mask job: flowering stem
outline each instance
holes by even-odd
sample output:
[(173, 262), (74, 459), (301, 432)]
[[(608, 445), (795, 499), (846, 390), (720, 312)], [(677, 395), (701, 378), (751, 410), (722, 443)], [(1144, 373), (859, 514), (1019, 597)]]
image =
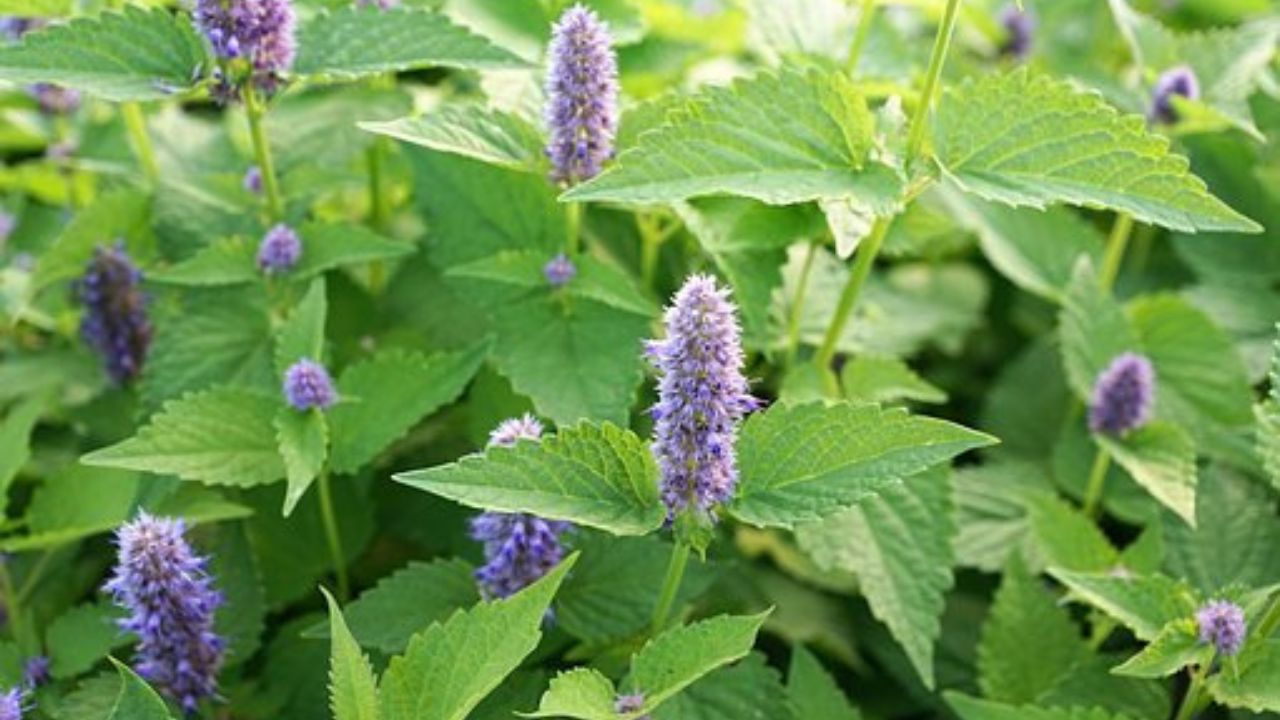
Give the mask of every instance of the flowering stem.
[(339, 527), (337, 523), (331, 492), (329, 471), (327, 467), (321, 472), (318, 482), (321, 512), (327, 540), (337, 582), (337, 594), (340, 601), (344, 602), (350, 598), (350, 587)]
[(1193, 673), (1190, 682), (1175, 720), (1189, 720), (1205, 706), (1208, 698), (1204, 691), (1204, 680), (1212, 661), (1199, 666)]
[(851, 76), (854, 74), (863, 51), (869, 38), (876, 7), (876, 0), (862, 0), (861, 10), (858, 23), (845, 65), (845, 73)]
[(126, 102), (120, 105), (121, 114), (127, 129), (133, 149), (147, 181), (153, 187), (158, 183), (159, 171), (154, 149), (150, 139), (144, 115), (139, 104), (135, 102)]
[(284, 217), (284, 209), (277, 177), (263, 121), (266, 113), (265, 106), (252, 82), (245, 84), (243, 93), (247, 118), (257, 163), (262, 176), (264, 193), (267, 201), (268, 219), (273, 223), (282, 221)]
[(908, 164), (917, 157), (922, 149), (929, 111), (935, 97), (955, 26), (961, 0), (947, 0), (942, 23), (937, 31), (923, 90), (911, 121), (906, 151), (906, 159)]
[(1085, 515), (1092, 518), (1097, 516), (1107, 473), (1109, 469), (1111, 460), (1109, 453), (1100, 446), (1097, 450), (1086, 488), (1083, 507)]
[(657, 635), (665, 628), (691, 554), (691, 547), (684, 542), (676, 541), (673, 545), (673, 550), (659, 598), (650, 625), (651, 635)]
[(1111, 231), (1102, 266), (1099, 273), (1099, 282), (1104, 291), (1110, 292), (1118, 275), (1134, 226), (1133, 218), (1129, 215), (1124, 213), (1118, 215)]
[(815, 358), (816, 364), (824, 371), (829, 371), (836, 352), (838, 342), (843, 333), (860, 294), (893, 220), (893, 217), (879, 217), (873, 226), (868, 237), (861, 243), (857, 251), (853, 269), (839, 299), (835, 313), (828, 327), (822, 344)]
[(792, 366), (799, 347), (800, 325), (808, 285), (817, 250), (817, 243), (810, 243), (807, 249), (788, 317), (788, 328), (786, 354), (786, 366)]
[(583, 208), (581, 203), (571, 201), (566, 208), (567, 232), (565, 251), (568, 256), (573, 257), (579, 252), (581, 245), (581, 231)]

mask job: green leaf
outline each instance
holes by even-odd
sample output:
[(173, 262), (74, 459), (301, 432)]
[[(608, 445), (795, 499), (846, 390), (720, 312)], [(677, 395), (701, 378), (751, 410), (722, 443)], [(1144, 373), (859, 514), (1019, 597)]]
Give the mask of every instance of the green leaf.
[(1196, 594), (1185, 584), (1162, 575), (1135, 575), (1123, 573), (1079, 573), (1050, 568), (1049, 572), (1080, 598), (1101, 610), (1131, 629), (1140, 640), (1153, 641), (1168, 623), (1190, 617), (1199, 605)]
[(807, 720), (860, 720), (861, 715), (848, 701), (836, 682), (826, 671), (816, 657), (803, 646), (795, 646), (793, 650), (788, 673), (787, 691), (795, 716)]
[(1095, 439), (1134, 479), (1154, 497), (1194, 527), (1195, 522), (1197, 477), (1195, 459), (1195, 447), (1183, 431), (1170, 423), (1156, 421), (1121, 437), (1114, 437), (1104, 434), (1095, 434)]
[(545, 163), (543, 133), (539, 128), (520, 115), (476, 104), (447, 104), (424, 115), (381, 122), (359, 122), (360, 129), (442, 152), (451, 153), (515, 170), (534, 171)]
[[(518, 252), (503, 251), (483, 259), (455, 266), (449, 269), (446, 274), (450, 279), (466, 282), (479, 281), (492, 286), (467, 289), (485, 304), (503, 306), (511, 293), (550, 293), (543, 267), (555, 256), (534, 251)], [(574, 259), (577, 275), (559, 290), (561, 294), (607, 305), (612, 308), (648, 318), (656, 317), (660, 312), (652, 301), (636, 287), (632, 278), (617, 268), (585, 255)]]
[(535, 649), (542, 634), (541, 627), (553, 596), (576, 559), (575, 554), (536, 583), (508, 599), (483, 603), (466, 612), (459, 612), (442, 624), (434, 625), (412, 639), (404, 655), (392, 659), (382, 678), (380, 716), (383, 720), (461, 720)]
[(1202, 665), (1213, 661), (1214, 648), (1200, 641), (1196, 622), (1190, 618), (1171, 622), (1164, 626), (1156, 637), (1141, 651), (1113, 670), (1117, 675), (1153, 679), (1161, 678), (1175, 673), (1189, 665)]
[(1121, 308), (1108, 293), (1103, 292), (1091, 265), (1082, 259), (1076, 265), (1059, 318), (1059, 334), (1062, 354), (1069, 384), (1079, 398), (1085, 401), (1090, 397), (1097, 377), (1119, 355), (1125, 352), (1141, 350), (1138, 339)]
[(532, 717), (573, 718), (579, 720), (611, 720), (634, 717), (635, 713), (621, 714), (614, 709), (617, 692), (613, 682), (598, 671), (590, 668), (581, 667), (562, 672), (552, 679), (548, 689), (541, 697), (538, 709), (526, 715)]
[(35, 396), (11, 407), (0, 423), (0, 498), (6, 497), (9, 486), (18, 473), (31, 457), (31, 434), (49, 402), (44, 396)]
[(20, 42), (0, 49), (0, 79), (21, 84), (48, 82), (72, 88), (113, 101), (140, 100), (160, 100), (193, 87), (206, 56), (201, 42), (187, 19), (164, 8), (145, 10), (128, 5), (122, 12), (108, 12), (25, 34)]
[(1099, 708), (1072, 707), (1052, 708), (1044, 708), (1027, 705), (1019, 706), (973, 698), (951, 690), (943, 694), (947, 702), (962, 720), (1130, 720), (1130, 716), (1112, 713)]
[(1264, 487), (1248, 478), (1217, 465), (1210, 465), (1198, 489), (1197, 521), (1193, 527), (1167, 515), (1162, 527), (1165, 549), (1165, 566), (1172, 576), (1185, 578), (1206, 595), (1237, 582), (1250, 587), (1265, 587), (1280, 578), (1280, 554), (1274, 550), (1280, 546), (1280, 520), (1277, 516), (1275, 502)]
[(859, 402), (884, 403), (911, 401), (926, 403), (944, 403), (947, 397), (945, 392), (923, 379), (903, 361), (897, 358), (860, 356), (846, 363), (841, 373), (841, 380), (846, 397)]
[(799, 525), (795, 530), (800, 545), (822, 569), (854, 572), (874, 615), (887, 625), (927, 687), (934, 686), (933, 645), (941, 633), (940, 619), (945, 605), (945, 594), (952, 585), (953, 551), (951, 541), (954, 531), (950, 483), (944, 471), (932, 471), (887, 486), (850, 509), (834, 514), (819, 522)]
[(328, 428), (324, 414), (318, 410), (298, 411), (291, 407), (282, 406), (277, 409), (273, 422), (280, 456), (284, 465), (287, 484), (282, 513), (287, 517), (291, 515), (298, 502), (323, 469), (327, 457), (328, 445)]
[(75, 607), (62, 614), (47, 627), (45, 642), (51, 665), (51, 675), (57, 679), (73, 678), (93, 668), (113, 649), (129, 643), (130, 639), (120, 629), (117, 623), (121, 613), (114, 606), (86, 604)]
[(1043, 561), (1036, 567), (1051, 567), (1080, 572), (1101, 572), (1115, 569), (1120, 557), (1106, 537), (1094, 522), (1073, 505), (1068, 503), (1055, 493), (1049, 492), (1036, 495), (1026, 501), (1037, 551)]
[(266, 629), (267, 611), (264, 584), (259, 561), (250, 544), (245, 523), (222, 523), (213, 530), (215, 542), (202, 546), (211, 558), (209, 571), (225, 601), (215, 612), (215, 631), (226, 641), (225, 667), (240, 666), (255, 657)]
[[(332, 439), (332, 466), (337, 473), (354, 473), (371, 461), (391, 443), (432, 412), (456, 399), (471, 381), (484, 357), (485, 345), (480, 345), (459, 352), (441, 353), (429, 356), (397, 349), (383, 351), (364, 361), (348, 367), (337, 381), (340, 396), (353, 399), (331, 408), (328, 413)], [(405, 387), (415, 388), (414, 392), (405, 392)]]
[(329, 608), (331, 647), (329, 680), (330, 700), (334, 720), (378, 720), (378, 700), (376, 680), (371, 665), (345, 623), (342, 611), (331, 595), (321, 588)]
[(666, 515), (658, 496), (658, 470), (646, 444), (633, 433), (607, 423), (601, 426), (583, 424), (563, 430), (539, 442), (523, 441), (512, 447), (493, 447), (450, 464), (395, 475), (395, 480), (478, 509), (530, 513), (546, 518), (571, 521), (621, 535), (643, 535), (659, 528)]
[(350, 8), (320, 14), (301, 25), (298, 34), (298, 54), (292, 69), (297, 75), (344, 79), (437, 66), (478, 69), (517, 68), (526, 65), (519, 58), (440, 14), (407, 7), (384, 10), (374, 7)]
[(957, 468), (953, 474), (958, 532), (954, 540), (957, 564), (963, 567), (971, 567), (991, 573), (1001, 573), (1013, 553), (1027, 559), (1033, 557), (1034, 537), (1032, 533), (1028, 504), (1032, 498), (1053, 492), (1051, 482), (1043, 469), (1034, 463), (1009, 460), (1001, 460)]
[(125, 239), (128, 250), (138, 259), (136, 251), (148, 249), (153, 242), (150, 228), (152, 202), (147, 195), (137, 190), (121, 189), (105, 193), (77, 214), (63, 230), (52, 247), (40, 256), (32, 282), (32, 290), (37, 291), (52, 284), (81, 276), (97, 247), (109, 245), (116, 238)]
[(776, 671), (767, 665), (763, 656), (753, 652), (736, 665), (711, 674), (670, 700), (653, 714), (654, 720), (741, 720), (748, 718), (763, 720), (792, 720), (785, 690)]
[(277, 378), (282, 378), (293, 364), (305, 358), (322, 364), (325, 339), (325, 327), (328, 308), (324, 278), (312, 282), (305, 295), (294, 308), (276, 335), (275, 366)]
[(941, 420), (909, 415), (906, 411), (873, 406), (807, 404), (798, 406), (776, 406), (750, 417), (743, 426), (738, 443), (740, 479), (737, 495), (729, 510), (738, 520), (763, 527), (792, 527), (799, 522), (824, 518), (898, 484), (900, 480), (945, 462), (965, 451), (994, 443), (993, 438)]
[(992, 700), (1013, 704), (1034, 703), (1056, 685), (1088, 652), (1076, 624), (1037, 578), (1029, 573), (1016, 554), (1011, 558), (983, 628), (978, 650), (978, 681), (984, 696)]
[(874, 123), (863, 96), (843, 73), (787, 68), (777, 72), (765, 72), (727, 87), (711, 87), (668, 113), (665, 124), (640, 136), (635, 147), (623, 152), (611, 169), (563, 194), (563, 200), (603, 200), (641, 204), (668, 203), (704, 195), (727, 194), (750, 197), (771, 204), (787, 204), (823, 198), (855, 198), (879, 212), (887, 211), (896, 201), (901, 182), (890, 168), (868, 159)]
[(1272, 639), (1259, 645), (1249, 658), (1240, 657), (1240, 670), (1238, 675), (1229, 669), (1218, 672), (1209, 679), (1208, 687), (1215, 700), (1229, 707), (1242, 708), (1258, 713), (1271, 713), (1280, 712), (1280, 640)]
[(1059, 202), (1127, 213), (1139, 221), (1182, 231), (1260, 231), (1260, 225), (1236, 212), (1208, 192), (1203, 182), (1189, 171), (1187, 159), (1170, 152), (1168, 139), (1149, 131), (1140, 116), (1122, 116), (1096, 95), (1076, 90), (1067, 82), (1021, 70), (1008, 74), (993, 74), (959, 85), (942, 101), (933, 134), (937, 158), (947, 178), (964, 190), (990, 200), (1040, 208)]
[(223, 388), (184, 396), (172, 401), (132, 438), (85, 455), (80, 461), (88, 465), (129, 469), (160, 474), (172, 474), (184, 479), (215, 485), (249, 486), (274, 482), (285, 476), (285, 468), (277, 447), (273, 420), (279, 403), (274, 399), (237, 389)]
[(119, 673), (122, 684), (115, 703), (105, 720), (173, 720), (164, 702), (156, 692), (129, 667), (113, 659)]

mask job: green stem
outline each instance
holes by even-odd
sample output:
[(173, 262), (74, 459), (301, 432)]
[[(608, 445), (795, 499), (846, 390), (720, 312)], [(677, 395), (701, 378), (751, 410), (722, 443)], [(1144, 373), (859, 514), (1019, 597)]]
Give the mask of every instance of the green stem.
[(1110, 466), (1111, 459), (1109, 454), (1103, 447), (1098, 447), (1086, 488), (1083, 507), (1085, 515), (1091, 518), (1097, 517), (1103, 492), (1106, 476)]
[(642, 214), (636, 214), (636, 221), (642, 240), (641, 253), (641, 273), (643, 286), (651, 290), (654, 289), (657, 268), (661, 247), (665, 238), (663, 233), (656, 227), (652, 218)]
[(822, 370), (828, 370), (835, 355), (838, 342), (843, 333), (860, 294), (894, 218), (888, 217), (879, 217), (876, 221), (868, 236), (857, 249), (854, 267), (841, 295), (834, 315), (815, 358), (815, 362)]
[(120, 110), (127, 129), (134, 152), (148, 184), (153, 187), (157, 185), (160, 175), (155, 153), (148, 131), (145, 117), (139, 104), (135, 102), (126, 102), (121, 104)]
[(1207, 698), (1204, 689), (1205, 677), (1212, 661), (1196, 669), (1192, 675), (1191, 680), (1175, 720), (1189, 720), (1204, 707), (1204, 702)]
[(27, 601), (38, 586), (54, 555), (55, 551), (53, 548), (44, 552), (36, 563), (28, 573), (22, 585), (17, 594), (18, 602), (23, 604)]
[(873, 22), (876, 6), (876, 0), (862, 0), (860, 15), (858, 23), (845, 65), (845, 71), (849, 76), (853, 76), (857, 68), (858, 63), (868, 41)]
[(581, 232), (583, 208), (582, 203), (572, 202), (567, 205), (567, 233), (565, 249), (566, 254), (572, 257), (577, 255), (581, 247)]
[(691, 549), (687, 544), (677, 541), (673, 545), (672, 554), (658, 601), (650, 625), (651, 635), (656, 635), (662, 631), (666, 625), (691, 555)]
[(906, 158), (909, 163), (918, 156), (923, 146), (929, 111), (937, 92), (942, 70), (948, 53), (959, 10), (960, 0), (947, 0), (943, 18), (935, 39), (924, 87), (911, 121), (906, 151)]
[[(60, 159), (60, 169), (64, 176), (67, 187), (67, 200), (69, 208), (73, 210), (80, 207), (84, 206), (83, 198), (80, 197), (76, 171), (70, 156)], [(55, 142), (65, 147), (71, 147), (72, 133), (70, 123), (65, 116), (59, 115), (54, 119), (55, 137)]]
[(337, 582), (337, 591), (338, 599), (345, 603), (350, 597), (350, 586), (339, 528), (334, 510), (331, 492), (329, 471), (326, 467), (319, 476), (319, 496), (323, 523)]
[(3, 593), (10, 631), (15, 640), (19, 639), (18, 635), (22, 626), (22, 605), (21, 600), (13, 585), (7, 562), (0, 562), (0, 593)]
[(266, 108), (253, 83), (246, 83), (243, 95), (252, 142), (258, 166), (262, 176), (264, 192), (267, 202), (268, 219), (273, 223), (282, 221), (284, 217), (284, 208), (275, 168), (263, 121), (266, 113)]
[(1112, 228), (1099, 274), (1099, 282), (1104, 291), (1110, 292), (1119, 273), (1132, 232), (1134, 224), (1132, 217), (1127, 214), (1119, 214)]
[(788, 317), (788, 324), (786, 354), (786, 364), (789, 368), (794, 362), (799, 347), (800, 333), (800, 324), (809, 281), (811, 276), (811, 271), (817, 254), (817, 243), (810, 243), (807, 249)]
[(366, 152), (369, 182), (370, 222), (371, 227), (380, 233), (386, 233), (390, 223), (390, 198), (387, 191), (385, 172), (386, 157), (388, 148), (383, 137), (377, 137), (370, 145)]

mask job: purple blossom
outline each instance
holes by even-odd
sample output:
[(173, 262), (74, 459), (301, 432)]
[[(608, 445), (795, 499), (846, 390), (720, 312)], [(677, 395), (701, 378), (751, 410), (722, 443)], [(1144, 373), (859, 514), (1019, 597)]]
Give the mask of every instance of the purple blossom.
[(618, 77), (617, 62), (607, 25), (591, 10), (580, 4), (566, 10), (554, 27), (549, 49), (549, 61), (545, 83), (548, 100), (544, 116), (551, 136), (545, 152), (553, 164), (553, 180), (571, 184), (592, 178), (600, 172), (603, 163), (613, 155), (618, 121)]
[(51, 663), (49, 657), (38, 655), (28, 659), (24, 666), (23, 683), (26, 688), (33, 689), (48, 683), (51, 679)]
[[(615, 700), (614, 711), (620, 715), (623, 715), (640, 711), (644, 706), (646, 698), (644, 692), (638, 692), (627, 694), (619, 694)], [(648, 720), (649, 716), (645, 715), (637, 720)]]
[(1165, 71), (1158, 79), (1153, 91), (1149, 118), (1152, 122), (1170, 124), (1177, 122), (1179, 118), (1173, 103), (1173, 97), (1178, 96), (1191, 100), (1200, 99), (1200, 86), (1197, 76), (1189, 66), (1181, 65)]
[(1030, 55), (1033, 45), (1036, 26), (1036, 18), (1028, 11), (1021, 10), (1015, 5), (1010, 4), (1003, 9), (999, 17), (1000, 23), (1006, 33), (1006, 38), (1000, 49), (1001, 53), (1015, 58), (1019, 60), (1024, 60)]
[[(514, 513), (484, 512), (471, 520), (471, 537), (484, 544), (485, 564), (475, 572), (485, 598), (506, 598), (542, 577), (564, 558), (561, 535), (573, 528), (570, 522), (544, 520), (530, 514)], [(543, 429), (537, 419), (527, 415), (503, 421), (490, 435), (489, 447), (511, 447), (521, 440), (539, 440)]]
[(24, 707), (25, 694), (21, 687), (16, 687), (8, 691), (0, 694), (0, 720), (22, 720)]
[[(197, 0), (194, 15), (196, 25), (208, 40), (216, 56), (225, 63), (240, 59), (247, 61), (253, 82), (264, 91), (270, 93), (276, 90), (284, 73), (290, 68), (296, 55), (295, 32), (295, 15), (291, 0)], [(231, 99), (238, 94), (234, 78), (219, 73), (216, 77), (219, 87), (214, 94)]]
[(297, 410), (304, 411), (315, 408), (326, 409), (336, 402), (337, 394), (330, 376), (324, 366), (308, 358), (301, 358), (286, 370), (283, 383), (283, 393), (289, 405)]
[(207, 559), (194, 553), (184, 537), (185, 527), (183, 520), (153, 517), (144, 512), (117, 531), (118, 563), (104, 589), (130, 614), (120, 622), (121, 628), (138, 636), (139, 644), (134, 666), (139, 675), (179, 703), (187, 713), (194, 713), (202, 699), (215, 697), (217, 674), (223, 660), (224, 640), (214, 632), (214, 613), (224, 600), (213, 587), (207, 571)]
[(545, 264), (543, 268), (544, 277), (553, 288), (559, 288), (570, 282), (577, 275), (577, 268), (571, 259), (562, 252)]
[(44, 21), (37, 18), (27, 18), (12, 16), (4, 16), (0, 18), (0, 35), (9, 41), (14, 42), (20, 39), (26, 33), (32, 30), (38, 29), (44, 25)]
[(387, 10), (399, 7), (401, 6), (401, 0), (355, 0), (356, 6), (361, 8), (368, 7), (376, 7), (382, 10)]
[(242, 182), (242, 187), (247, 191), (256, 194), (261, 194), (263, 191), (263, 179), (261, 170), (256, 164), (248, 168), (243, 177)]
[(118, 242), (114, 248), (97, 247), (84, 275), (77, 283), (79, 297), (85, 308), (80, 327), (81, 336), (102, 356), (108, 374), (115, 382), (123, 384), (135, 378), (141, 370), (151, 340), (152, 330), (147, 315), (147, 300), (140, 288), (141, 274), (125, 251), (123, 242)]
[(650, 341), (646, 351), (659, 373), (658, 402), (651, 411), (656, 424), (653, 449), (662, 473), (662, 495), (670, 520), (691, 504), (704, 512), (732, 498), (737, 480), (735, 453), (736, 426), (743, 416), (760, 405), (749, 393), (749, 386), (742, 372), (744, 362), (736, 309), (728, 298), (728, 291), (718, 287), (714, 278), (696, 274), (687, 280), (665, 312), (666, 339)]
[(300, 238), (294, 230), (285, 224), (277, 224), (266, 233), (260, 243), (257, 255), (257, 263), (260, 270), (267, 274), (277, 274), (286, 272), (294, 267), (302, 255), (302, 246)]
[(47, 83), (38, 83), (31, 86), (28, 91), (31, 96), (36, 102), (42, 112), (48, 115), (62, 115), (69, 114), (78, 109), (81, 103), (81, 94), (74, 90)]
[(1199, 638), (1202, 643), (1211, 644), (1215, 647), (1218, 653), (1224, 656), (1234, 656), (1239, 652), (1245, 640), (1247, 627), (1243, 610), (1233, 602), (1219, 600), (1207, 603), (1196, 612)]
[(1153, 366), (1146, 357), (1133, 353), (1125, 353), (1116, 357), (1098, 377), (1095, 383), (1089, 409), (1089, 425), (1092, 432), (1120, 435), (1143, 426), (1150, 420), (1155, 394), (1155, 374)]

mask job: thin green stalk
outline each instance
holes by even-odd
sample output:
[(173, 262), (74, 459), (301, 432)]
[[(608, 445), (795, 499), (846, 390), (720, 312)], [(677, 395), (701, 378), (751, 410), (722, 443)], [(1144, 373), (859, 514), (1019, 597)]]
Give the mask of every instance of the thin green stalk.
[(567, 221), (566, 254), (572, 257), (577, 255), (581, 247), (581, 240), (583, 207), (581, 203), (572, 202), (567, 204)]
[(1109, 454), (1104, 448), (1098, 447), (1086, 487), (1083, 510), (1087, 517), (1093, 518), (1097, 516), (1103, 492), (1106, 476), (1110, 466), (1111, 459)]
[(0, 562), (0, 591), (3, 595), (5, 608), (8, 618), (8, 625), (15, 640), (19, 640), (18, 635), (22, 626), (22, 603), (18, 594), (15, 590), (6, 562)]
[(923, 146), (928, 115), (939, 85), (942, 71), (949, 49), (960, 6), (960, 0), (948, 0), (942, 21), (937, 33), (931, 56), (924, 87), (911, 121), (906, 151), (906, 158), (909, 163), (918, 156)]
[(793, 364), (799, 347), (800, 331), (800, 324), (812, 268), (817, 254), (817, 243), (810, 243), (806, 251), (795, 294), (793, 298), (788, 318), (787, 331), (786, 364), (789, 368)]
[(657, 635), (665, 628), (691, 555), (691, 548), (685, 543), (677, 541), (673, 544), (672, 554), (658, 601), (650, 625), (651, 635)]
[(268, 218), (272, 223), (284, 220), (284, 208), (275, 168), (263, 121), (266, 113), (266, 108), (256, 89), (250, 81), (244, 86), (244, 101), (253, 147), (258, 166), (262, 176), (264, 192), (267, 202)]
[(636, 221), (641, 236), (641, 274), (643, 286), (651, 290), (654, 289), (657, 268), (661, 247), (665, 238), (663, 233), (656, 227), (653, 219), (643, 214), (636, 214)]
[(836, 352), (838, 341), (842, 335), (894, 218), (888, 217), (879, 217), (873, 226), (868, 237), (858, 247), (851, 275), (842, 292), (834, 315), (815, 358), (816, 364), (824, 370), (829, 369)]
[(373, 229), (381, 233), (387, 233), (390, 221), (390, 198), (387, 187), (385, 170), (388, 146), (385, 138), (377, 136), (366, 151), (369, 183), (370, 224)]
[(132, 147), (148, 184), (153, 187), (157, 185), (160, 173), (154, 149), (148, 131), (145, 118), (140, 105), (135, 102), (126, 102), (121, 104), (120, 109), (127, 130), (129, 134)]
[(325, 468), (319, 476), (318, 485), (322, 519), (337, 582), (337, 593), (339, 601), (346, 602), (350, 597), (350, 586), (339, 528), (334, 510), (331, 491), (329, 469)]
[(50, 549), (45, 551), (27, 574), (22, 586), (18, 591), (17, 597), (19, 603), (25, 604), (37, 587), (42, 579), (56, 551), (55, 549)]
[(869, 38), (876, 9), (876, 0), (862, 0), (859, 20), (845, 65), (845, 71), (849, 76), (853, 76)]
[(1204, 681), (1212, 661), (1201, 666), (1194, 671), (1175, 720), (1190, 720), (1205, 706), (1205, 702), (1208, 698), (1204, 688)]
[[(83, 198), (80, 197), (76, 171), (69, 156), (63, 156), (58, 163), (65, 179), (67, 188), (67, 200), (69, 208), (73, 210), (84, 205)], [(59, 115), (54, 120), (56, 143), (64, 147), (70, 147), (72, 135), (70, 123), (65, 116)]]
[(1134, 224), (1132, 217), (1123, 213), (1118, 215), (1111, 231), (1099, 276), (1099, 282), (1104, 291), (1109, 292), (1113, 286), (1122, 264), (1131, 237)]

